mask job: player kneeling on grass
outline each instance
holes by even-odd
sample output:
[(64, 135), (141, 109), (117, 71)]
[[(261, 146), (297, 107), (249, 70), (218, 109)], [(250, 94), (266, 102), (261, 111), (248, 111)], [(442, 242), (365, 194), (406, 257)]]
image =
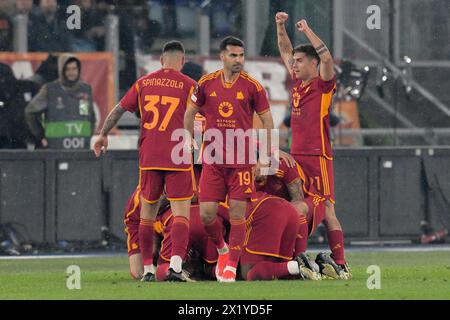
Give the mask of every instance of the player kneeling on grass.
[[(298, 257), (303, 263), (306, 268), (306, 277), (313, 280), (318, 278), (314, 268), (316, 264), (306, 255), (307, 241), (309, 236), (313, 234), (320, 223), (325, 222), (328, 228), (324, 198), (317, 195), (314, 187), (306, 181), (305, 176), (301, 167), (296, 161), (294, 166), (288, 166), (284, 161), (280, 161), (278, 169), (274, 175), (261, 175), (259, 169), (255, 170), (255, 180), (256, 190), (280, 197), (288, 201), (297, 209), (299, 224), (298, 234), (295, 241), (294, 252), (294, 257)], [(345, 261), (341, 266), (335, 262), (332, 256), (321, 252), (316, 259), (316, 263), (319, 265), (322, 275), (336, 279), (350, 279), (351, 275), (350, 271)], [(330, 248), (334, 253), (337, 249), (330, 242)]]
[[(300, 257), (293, 258), (294, 249), (299, 227), (299, 222), (298, 213), (295, 207), (290, 203), (284, 199), (261, 192), (257, 192), (254, 200), (249, 206), (247, 212), (247, 233), (243, 251), (241, 256), (240, 265), (241, 276), (247, 281), (258, 280), (289, 279), (309, 279), (309, 271)], [(316, 274), (319, 272), (318, 266), (314, 266)]]

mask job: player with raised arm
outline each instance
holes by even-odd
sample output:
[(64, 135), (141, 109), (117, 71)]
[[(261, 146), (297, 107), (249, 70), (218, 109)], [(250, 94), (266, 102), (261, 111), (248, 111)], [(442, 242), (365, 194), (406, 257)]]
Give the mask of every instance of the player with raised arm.
[[(269, 131), (273, 128), (273, 121), (266, 92), (259, 82), (243, 71), (245, 50), (244, 44), (240, 39), (230, 36), (223, 39), (220, 45), (220, 57), (223, 65), (222, 69), (207, 75), (201, 78), (196, 89), (193, 94), (185, 116), (185, 129), (192, 135), (195, 115), (199, 112), (206, 117), (206, 129), (203, 148), (203, 170), (200, 182), (199, 193), (201, 217), (208, 235), (216, 245), (219, 253), (216, 277), (220, 282), (234, 282), (236, 277), (236, 270), (245, 237), (245, 214), (247, 203), (250, 199), (254, 191), (253, 166), (249, 156), (250, 140), (251, 136), (246, 138), (236, 137), (231, 146), (225, 137), (230, 132), (248, 132), (252, 127), (253, 116), (255, 112), (259, 115), (263, 128)], [(228, 246), (224, 241), (221, 225), (217, 219), (218, 203), (224, 201), (228, 196), (231, 228)], [(208, 152), (212, 146), (217, 143), (211, 135), (218, 132), (222, 134), (222, 139), (219, 143), (220, 147), (215, 148), (215, 156)], [(239, 164), (238, 157), (244, 153), (244, 160)], [(228, 162), (230, 155), (232, 160)]]
[(172, 249), (169, 272), (167, 277), (168, 281), (184, 281), (181, 275), (182, 267), (182, 259), (185, 255), (188, 243), (190, 202), (193, 195), (192, 164), (172, 160), (172, 151), (179, 142), (171, 139), (172, 134), (175, 130), (183, 128), (183, 121), (187, 102), (196, 85), (195, 81), (180, 72), (185, 60), (185, 51), (181, 42), (171, 41), (164, 45), (161, 58), (162, 69), (139, 78), (108, 116), (99, 136), (94, 145), (94, 150), (97, 157), (106, 151), (108, 144), (107, 134), (116, 124), (125, 111), (135, 112), (139, 109), (141, 116), (141, 133), (139, 151), (139, 164), (140, 168), (139, 187), (140, 220), (138, 233), (140, 252), (142, 256), (144, 271), (143, 282), (152, 279), (154, 220), (157, 214), (159, 200), (164, 190), (170, 203), (174, 217), (172, 229)]
[(310, 28), (305, 20), (297, 21), (296, 28), (305, 35), (312, 44), (300, 45), (293, 48), (285, 28), (285, 23), (289, 16), (283, 12), (278, 12), (275, 17), (277, 28), (278, 47), (283, 61), (290, 74), (295, 82), (292, 92), (292, 106), (291, 119), (292, 139), (291, 154), (301, 166), (305, 174), (307, 188), (313, 186), (320, 195), (326, 199), (325, 203), (326, 213), (325, 221), (330, 249), (332, 253), (331, 257), (321, 254), (317, 260), (323, 265), (326, 272), (330, 271), (332, 277), (346, 279), (351, 277), (350, 271), (345, 261), (343, 231), (335, 213), (333, 162), (330, 135), (329, 113), (331, 106), (331, 102), (336, 86), (333, 57), (326, 46), (316, 34)]

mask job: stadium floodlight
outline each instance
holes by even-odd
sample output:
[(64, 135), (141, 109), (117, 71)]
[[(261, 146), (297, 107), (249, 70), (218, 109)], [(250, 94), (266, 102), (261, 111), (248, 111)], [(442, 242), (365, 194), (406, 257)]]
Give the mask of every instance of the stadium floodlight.
[(389, 80), (388, 71), (386, 67), (382, 65), (381, 70), (381, 75), (378, 81), (377, 82), (376, 86), (378, 94), (382, 100), (384, 97), (384, 87), (385, 83)]
[(368, 80), (368, 76), (371, 69), (367, 66), (365, 66), (361, 69), (351, 62), (347, 60), (343, 60), (340, 66), (336, 66), (335, 69), (337, 76), (337, 86), (338, 98), (343, 99), (347, 101), (352, 100), (358, 100), (361, 98)]
[(408, 56), (404, 56), (403, 59), (406, 64), (406, 66), (402, 71), (403, 76), (404, 74), (403, 80), (403, 84), (405, 91), (405, 93), (408, 100), (410, 98), (410, 94), (412, 91), (411, 79), (412, 77), (412, 71), (411, 67), (412, 59)]

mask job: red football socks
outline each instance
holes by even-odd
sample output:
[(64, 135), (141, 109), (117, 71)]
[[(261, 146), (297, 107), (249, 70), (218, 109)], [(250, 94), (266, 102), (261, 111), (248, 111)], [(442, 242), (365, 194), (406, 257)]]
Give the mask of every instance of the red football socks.
[(211, 240), (216, 246), (218, 248), (223, 248), (225, 244), (224, 241), (222, 232), (223, 226), (221, 222), (215, 217), (213, 221), (209, 224), (208, 225), (204, 225), (205, 230), (208, 236)]
[(172, 256), (179, 256), (184, 260), (186, 253), (189, 240), (189, 221), (187, 217), (181, 216), (175, 216), (173, 222), (171, 229), (171, 235), (170, 233), (172, 244)]
[(154, 230), (153, 226), (154, 220), (146, 219), (141, 218), (140, 221), (138, 233), (139, 235), (139, 241), (140, 249), (143, 261), (143, 265), (153, 265), (153, 244)]
[(269, 280), (278, 279), (290, 276), (287, 266), (288, 262), (282, 262), (280, 263), (264, 261), (263, 262), (259, 262), (254, 265), (247, 275), (247, 281), (262, 280)]
[(246, 222), (245, 218), (235, 219), (231, 218), (230, 221), (231, 226), (230, 230), (229, 243), (230, 256), (226, 266), (230, 266), (236, 269), (240, 257), (246, 234)]
[(297, 256), (301, 254), (306, 252), (307, 245), (308, 239), (308, 226), (307, 222), (306, 217), (302, 215), (300, 218), (300, 223), (295, 243), (295, 255), (293, 256)]
[(345, 264), (344, 251), (344, 239), (342, 230), (331, 230), (333, 231), (328, 231), (327, 234), (329, 246), (332, 252), (332, 256), (336, 263), (339, 264)]

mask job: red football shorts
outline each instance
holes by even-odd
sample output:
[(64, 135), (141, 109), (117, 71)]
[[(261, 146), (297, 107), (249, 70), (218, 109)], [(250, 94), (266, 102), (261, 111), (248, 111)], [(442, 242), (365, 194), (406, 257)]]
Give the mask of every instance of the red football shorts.
[(308, 235), (311, 236), (316, 230), (318, 225), (324, 220), (325, 216), (325, 206), (324, 199), (317, 197), (307, 196), (304, 200), (308, 206), (307, 220), (308, 224), (308, 228), (309, 230)]
[(295, 242), (299, 226), (298, 211), (287, 201), (280, 198), (266, 198), (256, 207), (254, 212), (250, 214), (247, 220), (247, 234), (240, 260), (242, 265), (255, 263), (262, 260), (258, 257), (254, 257), (260, 255), (274, 257), (289, 261), (293, 258)]
[(192, 198), (195, 188), (193, 184), (195, 182), (192, 178), (193, 173), (192, 170), (186, 171), (173, 171), (151, 170), (140, 170), (140, 189), (141, 196), (147, 203), (154, 203), (158, 202), (165, 189), (165, 191), (168, 200), (187, 200)]
[(322, 156), (310, 155), (293, 155), (294, 159), (298, 162), (302, 169), (305, 176), (305, 186), (308, 191), (313, 194), (316, 194), (334, 203), (335, 202), (334, 185), (333, 160), (329, 160)]
[(246, 201), (251, 198), (254, 191), (254, 179), (251, 166), (242, 168), (232, 168), (203, 164), (202, 174), (200, 179), (199, 194), (200, 202), (221, 202), (225, 201), (227, 194), (229, 199), (244, 201)]

